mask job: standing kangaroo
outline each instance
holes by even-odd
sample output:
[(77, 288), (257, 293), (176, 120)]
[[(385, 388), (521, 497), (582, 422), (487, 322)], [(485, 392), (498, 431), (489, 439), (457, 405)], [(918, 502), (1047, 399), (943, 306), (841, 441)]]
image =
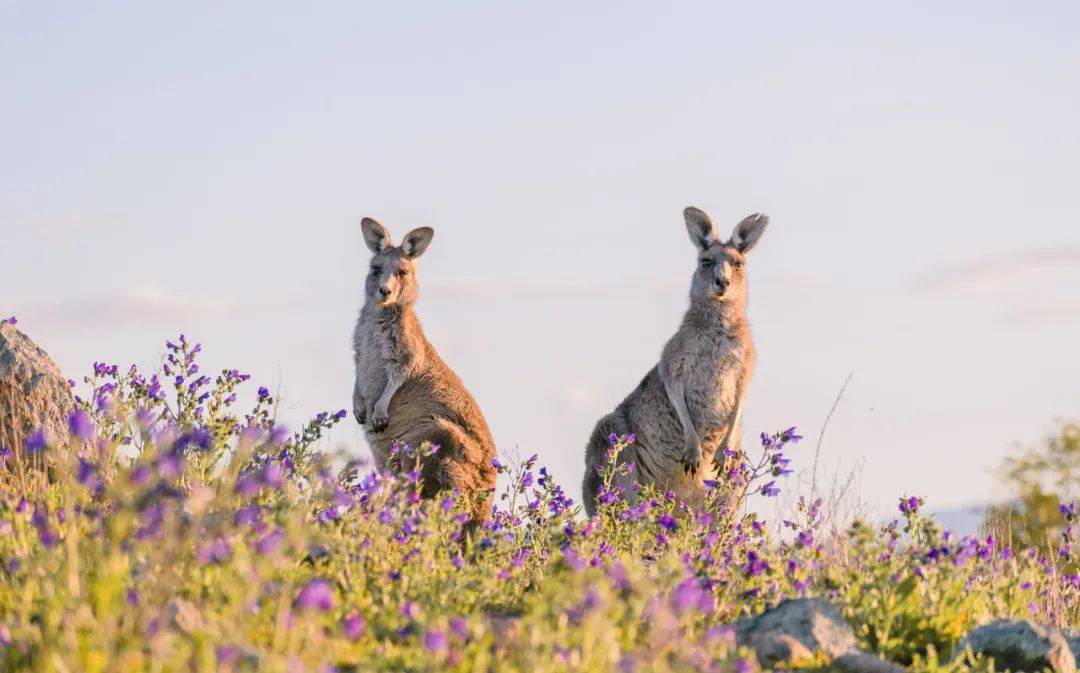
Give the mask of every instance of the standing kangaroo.
[(400, 246), (394, 246), (385, 227), (369, 217), (361, 220), (364, 241), (373, 254), (365, 287), (365, 300), (352, 336), (356, 374), (353, 396), (354, 417), (363, 426), (378, 466), (386, 465), (394, 442), (418, 448), (425, 440), (441, 447), (435, 454), (425, 458), (421, 470), (424, 497), (432, 497), (443, 489), (459, 489), (469, 501), (473, 522), (483, 521), (490, 513), (496, 476), (492, 461), (495, 456), (495, 442), (480, 409), (457, 375), (448, 367), (425, 336), (413, 309), (418, 296), (416, 261), (428, 248), (434, 233), (430, 227), (417, 228), (407, 234)]
[(636, 463), (632, 474), (619, 478), (624, 497), (633, 498), (632, 483), (653, 484), (663, 491), (672, 490), (680, 500), (693, 507), (701, 507), (705, 493), (704, 481), (718, 478), (714, 458), (721, 450), (741, 450), (740, 423), (747, 387), (755, 365), (755, 352), (746, 316), (747, 288), (744, 261), (767, 227), (768, 217), (758, 213), (739, 222), (728, 242), (720, 241), (715, 224), (705, 212), (690, 206), (683, 213), (690, 238), (699, 251), (690, 291), (690, 305), (676, 334), (666, 343), (659, 362), (614, 411), (599, 420), (586, 447), (586, 469), (583, 487), (586, 512), (595, 515), (597, 490), (603, 484), (595, 469), (603, 463), (610, 444), (609, 436), (634, 434), (637, 440), (624, 451), (619, 460)]

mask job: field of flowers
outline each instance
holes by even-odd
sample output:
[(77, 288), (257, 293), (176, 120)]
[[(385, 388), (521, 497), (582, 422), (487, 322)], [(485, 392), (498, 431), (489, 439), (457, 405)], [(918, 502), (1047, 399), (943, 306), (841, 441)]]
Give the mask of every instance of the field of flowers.
[[(692, 512), (662, 493), (641, 493), (632, 507), (611, 487), (620, 471), (634, 469), (617, 458), (632, 437), (614, 437), (597, 516), (587, 520), (566, 491), (532, 458), (497, 464), (507, 485), (489, 522), (474, 530), (453, 494), (434, 501), (420, 500), (416, 461), (437, 447), (401, 447), (388, 470), (352, 463), (336, 469), (317, 448), (324, 433), (347, 415), (345, 411), (321, 413), (294, 434), (275, 423), (272, 393), (260, 387), (253, 410), (236, 410), (237, 391), (249, 378), (233, 369), (210, 376), (198, 370), (200, 346), (180, 337), (154, 376), (99, 363), (77, 389), (82, 394), (65, 438), (36, 434), (2, 452), (0, 475), (0, 669), (15, 671), (643, 671), (758, 670), (753, 654), (736, 646), (731, 622), (793, 596), (822, 596), (840, 609), (864, 649), (919, 671), (989, 670), (989, 663), (970, 656), (951, 661), (958, 640), (972, 627), (997, 617), (1019, 617), (1056, 625), (1080, 623), (1077, 570), (1068, 529), (1055, 556), (1010, 549), (995, 539), (951, 536), (922, 514), (922, 500), (898, 494), (897, 519), (882, 526), (854, 520), (842, 530), (822, 526), (821, 502), (801, 500), (791, 521), (769, 523), (728, 504), (776, 495), (799, 437), (794, 428), (764, 436), (752, 456), (726, 455), (725, 474), (705, 512)], [(824, 671), (822, 662), (807, 661), (800, 666)]]

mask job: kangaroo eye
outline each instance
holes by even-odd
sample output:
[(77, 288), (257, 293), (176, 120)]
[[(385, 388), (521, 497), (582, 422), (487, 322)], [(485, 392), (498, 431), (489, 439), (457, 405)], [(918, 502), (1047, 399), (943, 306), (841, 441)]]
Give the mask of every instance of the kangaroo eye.
[(381, 274), (382, 270), (383, 269), (379, 266), (372, 266), (371, 268), (371, 272), (373, 275), (377, 275)]
[(732, 262), (732, 266), (736, 269), (740, 269), (744, 266), (744, 262), (740, 260), (737, 260)]
[(398, 270), (395, 274), (399, 277), (404, 277), (407, 275), (407, 271), (403, 270)]
[(703, 259), (702, 259), (700, 263), (702, 268), (709, 268), (713, 265), (713, 261), (711, 259), (705, 258)]

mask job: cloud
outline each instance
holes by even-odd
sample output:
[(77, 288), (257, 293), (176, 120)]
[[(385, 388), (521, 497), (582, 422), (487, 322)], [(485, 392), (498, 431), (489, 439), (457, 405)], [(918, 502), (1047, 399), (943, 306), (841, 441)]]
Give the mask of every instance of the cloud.
[(999, 322), (1007, 324), (1022, 324), (1043, 323), (1080, 318), (1080, 301), (1076, 300), (1074, 288), (1080, 287), (1080, 244), (1065, 244), (1052, 248), (1025, 249), (980, 256), (967, 260), (940, 265), (914, 278), (909, 288), (921, 295), (986, 306), (991, 309)]
[(993, 292), (1021, 284), (1026, 288), (1051, 285), (1065, 277), (1080, 278), (1080, 244), (1065, 244), (1051, 248), (1024, 249), (981, 256), (962, 261), (947, 263), (931, 269), (915, 278), (911, 286), (917, 291), (929, 293), (974, 294)]
[(79, 297), (40, 302), (24, 302), (15, 305), (17, 313), (38, 322), (68, 327), (116, 326), (176, 319), (184, 320), (225, 315), (236, 310), (238, 304), (230, 298), (186, 295), (150, 285), (132, 287), (116, 294)]
[(1080, 319), (1080, 300), (1065, 300), (1033, 305), (1024, 305), (1012, 306), (1000, 312), (999, 317), (1003, 323), (1047, 323), (1061, 320)]
[(422, 294), (435, 298), (452, 300), (501, 299), (550, 299), (637, 296), (644, 294), (657, 294), (686, 286), (685, 282), (678, 286), (675, 282), (651, 281), (638, 281), (623, 284), (591, 283), (571, 281), (534, 281), (514, 279), (475, 279), (435, 284), (422, 288)]
[[(554, 280), (488, 279), (479, 278), (421, 285), (421, 296), (450, 300), (483, 300), (502, 299), (525, 300), (613, 298), (631, 298), (647, 296), (684, 298), (689, 290), (690, 282), (688, 273), (665, 279), (656, 277), (629, 280), (621, 283), (610, 283)], [(829, 277), (817, 274), (782, 273), (770, 278), (751, 279), (751, 287), (771, 285), (796, 291), (801, 290), (813, 291), (836, 285)]]

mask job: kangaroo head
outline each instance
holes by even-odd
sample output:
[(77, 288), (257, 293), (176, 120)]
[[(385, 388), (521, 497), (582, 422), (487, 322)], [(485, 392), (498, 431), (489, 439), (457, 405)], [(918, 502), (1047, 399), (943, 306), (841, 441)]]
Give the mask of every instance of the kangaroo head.
[(729, 240), (723, 241), (719, 238), (716, 226), (707, 213), (694, 207), (684, 209), (685, 224), (691, 240), (699, 250), (698, 259), (691, 286), (691, 299), (721, 302), (740, 302), (745, 300), (746, 292), (745, 264), (748, 253), (755, 247), (768, 223), (768, 217), (763, 214), (754, 214), (742, 220), (735, 228)]
[(406, 235), (400, 246), (393, 246), (388, 230), (373, 218), (364, 218), (361, 223), (364, 241), (373, 254), (365, 285), (367, 300), (380, 307), (402, 306), (406, 307), (412, 305), (418, 297), (418, 286), (416, 278), (416, 261), (426, 250), (433, 236), (433, 229), (426, 227), (414, 229)]

